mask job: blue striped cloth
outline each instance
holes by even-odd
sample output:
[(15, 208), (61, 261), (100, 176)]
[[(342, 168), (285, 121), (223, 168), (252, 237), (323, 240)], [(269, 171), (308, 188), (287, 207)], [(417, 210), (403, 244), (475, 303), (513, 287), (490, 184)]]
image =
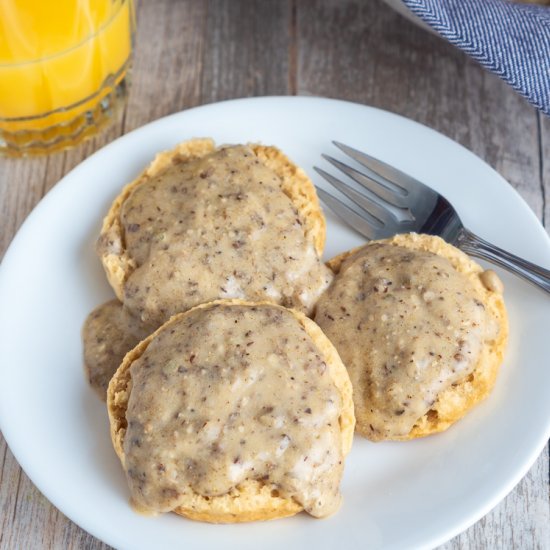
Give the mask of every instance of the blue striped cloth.
[(537, 5), (516, 3), (505, 0), (401, 0), (409, 9), (451, 43), (461, 49), (485, 67), (498, 75), (546, 115), (550, 115), (550, 8)]

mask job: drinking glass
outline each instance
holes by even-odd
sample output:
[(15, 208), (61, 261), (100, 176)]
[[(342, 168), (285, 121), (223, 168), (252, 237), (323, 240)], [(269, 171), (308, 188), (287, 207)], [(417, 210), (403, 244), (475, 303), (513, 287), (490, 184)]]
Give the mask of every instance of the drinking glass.
[(135, 21), (132, 0), (0, 0), (0, 154), (16, 156), (45, 153), (73, 146), (92, 135), (112, 121), (126, 99), (131, 60)]

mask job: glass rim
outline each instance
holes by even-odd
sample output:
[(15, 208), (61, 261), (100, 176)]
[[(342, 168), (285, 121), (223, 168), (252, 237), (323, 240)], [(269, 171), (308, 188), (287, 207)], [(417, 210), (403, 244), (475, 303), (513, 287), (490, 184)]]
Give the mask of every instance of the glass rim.
[(96, 31), (89, 35), (78, 43), (56, 53), (43, 57), (32, 59), (26, 61), (10, 62), (0, 62), (0, 69), (7, 68), (22, 67), (47, 61), (63, 56), (81, 47), (96, 38), (109, 27), (122, 8), (124, 4), (130, 4), (130, 22), (131, 26), (130, 30), (130, 34), (134, 33), (133, 25), (134, 27), (132, 8), (132, 0), (120, 0), (120, 4), (106, 21), (101, 24)]

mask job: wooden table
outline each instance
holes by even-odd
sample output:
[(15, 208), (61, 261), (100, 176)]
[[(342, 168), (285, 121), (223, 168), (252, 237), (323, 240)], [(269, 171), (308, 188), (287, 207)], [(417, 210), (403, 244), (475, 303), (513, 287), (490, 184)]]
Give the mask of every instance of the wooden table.
[[(428, 125), (467, 147), (501, 173), (521, 194), (544, 224), (550, 213), (550, 120), (539, 114), (496, 77), (490, 75), (444, 41), (415, 27), (377, 0), (208, 0), (160, 0), (153, 2), (141, 1), (137, 5), (138, 24), (133, 79), (129, 100), (121, 120), (106, 133), (70, 151), (44, 158), (0, 160), (0, 257), (4, 253), (20, 225), (43, 195), (64, 175), (85, 158), (116, 137), (161, 116), (201, 104), (237, 97), (271, 95), (319, 95), (349, 100), (386, 109)], [(69, 548), (108, 548), (67, 519), (46, 500), (28, 480), (0, 436), (0, 549)], [(463, 548), (550, 549), (549, 451), (547, 447), (523, 480), (501, 504), (471, 528), (441, 547), (447, 550)]]

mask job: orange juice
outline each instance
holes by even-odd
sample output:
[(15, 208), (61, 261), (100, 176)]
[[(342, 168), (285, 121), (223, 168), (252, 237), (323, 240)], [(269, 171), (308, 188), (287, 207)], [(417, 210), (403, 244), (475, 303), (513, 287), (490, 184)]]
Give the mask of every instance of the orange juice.
[(114, 101), (113, 92), (123, 80), (128, 69), (132, 46), (133, 15), (131, 0), (0, 0), (0, 130), (4, 143), (15, 149), (33, 144), (40, 146), (61, 142), (86, 132), (88, 126), (93, 126)]

